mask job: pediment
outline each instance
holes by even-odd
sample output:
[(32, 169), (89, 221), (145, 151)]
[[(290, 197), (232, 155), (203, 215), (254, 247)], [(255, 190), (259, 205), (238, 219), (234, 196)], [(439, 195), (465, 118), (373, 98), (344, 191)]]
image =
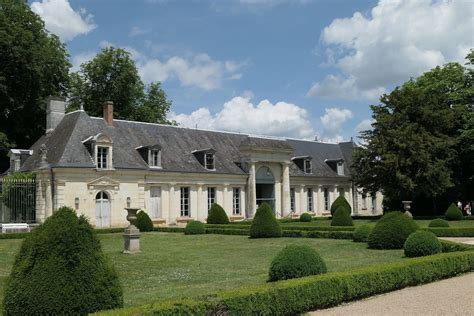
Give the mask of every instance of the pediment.
[(97, 188), (105, 188), (105, 187), (109, 188), (113, 188), (114, 190), (118, 190), (120, 185), (120, 183), (106, 176), (104, 176), (90, 182), (87, 184), (88, 188), (92, 189)]

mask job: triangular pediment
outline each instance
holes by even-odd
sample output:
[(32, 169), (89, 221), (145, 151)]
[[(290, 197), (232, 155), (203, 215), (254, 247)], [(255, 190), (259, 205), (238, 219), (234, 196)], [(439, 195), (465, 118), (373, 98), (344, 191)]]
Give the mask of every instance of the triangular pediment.
[(104, 176), (90, 182), (87, 184), (89, 188), (92, 187), (113, 187), (118, 189), (120, 183), (106, 176)]

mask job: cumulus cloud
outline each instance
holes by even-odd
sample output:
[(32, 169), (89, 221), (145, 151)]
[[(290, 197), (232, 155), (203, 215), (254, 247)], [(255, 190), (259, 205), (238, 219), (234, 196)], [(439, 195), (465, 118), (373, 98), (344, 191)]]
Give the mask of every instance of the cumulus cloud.
[(201, 108), (189, 114), (179, 114), (171, 113), (169, 119), (175, 120), (182, 126), (192, 128), (198, 127), (204, 129), (219, 130), (252, 134), (302, 138), (312, 138), (315, 133), (308, 119), (308, 114), (306, 110), (294, 104), (285, 102), (278, 102), (274, 104), (267, 100), (263, 100), (254, 105), (248, 97), (238, 96), (225, 103), (220, 112), (213, 114), (206, 108)]
[(342, 136), (340, 134), (342, 131), (342, 125), (353, 117), (353, 113), (348, 109), (332, 108), (326, 108), (325, 113), (320, 119), (323, 129), (323, 138), (327, 140), (331, 140), (333, 142), (337, 142), (342, 140)]
[(130, 30), (129, 35), (131, 37), (133, 37), (141, 35), (146, 34), (148, 31), (141, 28), (137, 26), (133, 26)]
[(452, 61), (462, 61), (474, 43), (472, 35), (473, 25), (474, 7), (470, 1), (439, 1), (427, 0), (405, 1), (381, 0), (371, 11), (368, 17), (357, 11), (351, 18), (336, 19), (321, 32), (321, 42), (327, 46), (327, 63), (339, 70), (341, 74), (328, 76), (323, 81), (313, 84), (307, 94), (312, 96), (335, 97), (349, 99), (365, 99), (372, 100), (389, 85), (398, 84), (422, 73), (437, 65)]
[(84, 8), (80, 8), (78, 11), (74, 11), (67, 0), (44, 0), (40, 2), (36, 1), (31, 4), (31, 9), (42, 18), (45, 23), (46, 29), (52, 33), (57, 35), (64, 41), (69, 41), (77, 36), (89, 33), (91, 31), (96, 28), (96, 26), (93, 21), (93, 16), (87, 12)]
[(71, 62), (72, 66), (71, 71), (75, 72), (79, 70), (80, 69), (80, 65), (91, 60), (95, 57), (96, 53), (97, 52), (88, 51), (90, 52), (85, 52), (75, 55), (71, 58)]
[(355, 127), (355, 131), (359, 133), (359, 132), (367, 130), (371, 130), (372, 128), (372, 126), (373, 120), (369, 119), (364, 119)]

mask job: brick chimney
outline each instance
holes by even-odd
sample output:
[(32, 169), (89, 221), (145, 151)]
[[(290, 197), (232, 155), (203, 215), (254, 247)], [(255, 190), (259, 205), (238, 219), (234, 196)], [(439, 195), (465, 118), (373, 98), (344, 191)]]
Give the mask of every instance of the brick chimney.
[(47, 134), (53, 131), (59, 124), (65, 116), (65, 99), (61, 97), (57, 97), (49, 96), (46, 101), (46, 132)]
[(103, 118), (105, 122), (108, 127), (113, 127), (113, 102), (111, 101), (107, 101), (103, 103)]

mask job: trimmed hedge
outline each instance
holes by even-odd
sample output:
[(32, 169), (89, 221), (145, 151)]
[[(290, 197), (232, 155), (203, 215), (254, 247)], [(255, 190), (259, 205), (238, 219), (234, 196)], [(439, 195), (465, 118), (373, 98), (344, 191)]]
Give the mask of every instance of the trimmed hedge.
[(113, 310), (103, 311), (91, 315), (116, 316), (143, 315), (188, 315), (207, 316), (209, 310), (213, 309), (212, 305), (207, 302), (203, 301), (184, 299), (186, 300), (169, 301), (125, 308)]
[(406, 257), (418, 257), (436, 254), (442, 252), (442, 246), (436, 235), (428, 231), (418, 230), (410, 235), (407, 239), (404, 244), (404, 253)]
[(110, 265), (102, 251), (100, 243), (92, 227), (84, 216), (77, 217), (75, 211), (67, 207), (62, 207), (31, 233), (23, 242), (19, 252), (15, 259), (10, 276), (6, 283), (3, 306), (6, 315), (60, 315), (67, 314), (82, 315), (104, 309), (118, 308), (123, 306), (122, 289), (117, 275), (112, 265)]
[(350, 215), (352, 212), (352, 210), (350, 205), (344, 196), (338, 196), (332, 204), (330, 208), (331, 215), (335, 216), (334, 215), (337, 209), (341, 206), (345, 208), (349, 213)]
[(215, 228), (206, 228), (206, 234), (211, 234), (230, 235), (249, 235), (249, 229), (233, 229), (227, 228), (223, 229)]
[(373, 227), (370, 225), (363, 225), (356, 227), (356, 228), (353, 233), (353, 241), (356, 242), (367, 242), (370, 234), (372, 231)]
[(187, 235), (191, 235), (204, 234), (206, 233), (206, 229), (204, 224), (202, 222), (198, 221), (192, 221), (188, 222), (184, 230), (184, 234)]
[(276, 219), (274, 215), (270, 206), (266, 203), (262, 203), (258, 208), (254, 217), (252, 224), (250, 228), (250, 238), (262, 238), (281, 237), (282, 231), (280, 224)]
[(354, 226), (353, 223), (350, 213), (351, 212), (347, 210), (347, 208), (343, 206), (339, 206), (332, 217), (331, 226)]
[(369, 248), (376, 249), (402, 249), (405, 242), (409, 235), (419, 228), (413, 219), (402, 213), (397, 211), (393, 211), (384, 215), (375, 226), (369, 236), (368, 242)]
[(154, 231), (160, 232), (177, 233), (184, 233), (185, 228), (183, 227), (156, 227), (155, 226)]
[(426, 230), (433, 232), (436, 236), (441, 237), (474, 237), (474, 227), (470, 227), (448, 228), (437, 228), (430, 227), (421, 229)]
[(445, 227), (450, 227), (449, 222), (443, 219), (436, 218), (438, 219), (434, 219), (429, 223), (428, 227), (442, 227), (447, 228)]
[(230, 222), (228, 217), (225, 211), (219, 204), (215, 203), (213, 203), (209, 211), (207, 220), (205, 221), (209, 224), (229, 224)]
[(451, 221), (455, 221), (462, 220), (463, 218), (463, 214), (461, 210), (460, 210), (453, 202), (448, 208), (445, 214), (446, 220)]
[(268, 281), (272, 282), (274, 281), (298, 278), (311, 275), (315, 275), (325, 273), (328, 271), (325, 263), (319, 254), (312, 248), (306, 245), (289, 245), (282, 249), (274, 258), (271, 263), (269, 271), (269, 277)]
[[(291, 226), (282, 224), (281, 226), (283, 230), (290, 230), (313, 231), (352, 231), (356, 228), (353, 226), (313, 226)], [(249, 225), (211, 225), (207, 224), (205, 228), (219, 228), (224, 229), (222, 228), (237, 229), (249, 229)]]
[(27, 237), (32, 233), (29, 232), (21, 232), (17, 233), (0, 233), (0, 240), (3, 239), (23, 239)]
[(474, 251), (474, 245), (470, 245), (444, 240), (440, 240), (440, 242), (442, 246), (442, 252), (445, 253), (451, 252), (470, 251)]
[(137, 213), (136, 219), (133, 221), (133, 225), (134, 225), (138, 228), (140, 232), (146, 232), (153, 231), (154, 226), (152, 221), (148, 214), (142, 210)]
[(307, 213), (303, 213), (302, 215), (301, 213), (299, 220), (302, 222), (311, 222), (312, 220), (312, 218), (311, 214)]

